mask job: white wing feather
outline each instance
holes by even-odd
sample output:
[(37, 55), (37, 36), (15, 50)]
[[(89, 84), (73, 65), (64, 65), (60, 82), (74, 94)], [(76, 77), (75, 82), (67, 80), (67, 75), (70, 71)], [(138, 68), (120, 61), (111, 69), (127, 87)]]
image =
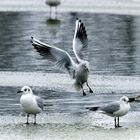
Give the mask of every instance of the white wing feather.
[(79, 63), (81, 62), (81, 56), (80, 55), (82, 54), (80, 54), (83, 48), (84, 49), (88, 47), (88, 40), (86, 32), (85, 27), (81, 21), (77, 19), (76, 21), (75, 32), (73, 40), (73, 50), (76, 58)]
[(76, 64), (67, 52), (61, 49), (54, 47), (51, 46), (47, 44), (43, 43), (40, 41), (32, 37), (30, 38), (32, 39), (31, 42), (34, 47), (40, 54), (41, 55), (45, 58), (53, 62), (55, 62), (55, 63), (60, 69), (64, 69), (65, 68), (68, 72), (72, 78), (75, 78), (75, 70)]

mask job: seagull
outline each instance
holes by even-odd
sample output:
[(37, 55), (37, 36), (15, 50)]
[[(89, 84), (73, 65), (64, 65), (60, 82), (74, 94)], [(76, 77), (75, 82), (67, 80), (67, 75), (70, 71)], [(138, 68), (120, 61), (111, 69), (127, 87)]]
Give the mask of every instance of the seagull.
[(87, 95), (86, 94), (83, 88), (84, 84), (86, 84), (89, 89), (89, 92), (92, 93), (94, 92), (92, 90), (88, 83), (89, 72), (90, 72), (89, 62), (81, 59), (81, 52), (88, 47), (88, 40), (85, 27), (81, 20), (77, 19), (76, 22), (75, 29), (75, 33), (73, 39), (73, 51), (75, 55), (76, 59), (76, 63), (69, 54), (69, 53), (61, 49), (44, 43), (38, 40), (33, 37), (31, 37), (31, 42), (35, 49), (45, 58), (53, 62), (55, 62), (55, 64), (60, 70), (65, 69), (74, 80), (75, 78), (75, 84), (74, 82), (75, 87), (77, 90), (81, 90), (82, 89), (83, 96)]
[(34, 115), (34, 124), (36, 124), (36, 115), (40, 113), (43, 109), (43, 100), (38, 96), (34, 95), (32, 90), (29, 86), (26, 86), (22, 87), (22, 89), (16, 93), (22, 93), (22, 95), (20, 99), (21, 109), (22, 107), (23, 113), (24, 111), (27, 115), (27, 120), (26, 124), (29, 124), (29, 120), (28, 119), (30, 114)]
[(124, 96), (122, 97), (121, 97), (119, 101), (109, 103), (109, 104), (101, 106), (95, 107), (88, 107), (85, 109), (89, 109), (91, 111), (97, 111), (101, 113), (105, 114), (109, 116), (114, 117), (115, 127), (115, 128), (120, 127), (119, 121), (119, 117), (126, 115), (130, 109), (130, 104), (128, 103), (136, 100), (134, 98), (130, 98), (130, 100), (128, 97)]

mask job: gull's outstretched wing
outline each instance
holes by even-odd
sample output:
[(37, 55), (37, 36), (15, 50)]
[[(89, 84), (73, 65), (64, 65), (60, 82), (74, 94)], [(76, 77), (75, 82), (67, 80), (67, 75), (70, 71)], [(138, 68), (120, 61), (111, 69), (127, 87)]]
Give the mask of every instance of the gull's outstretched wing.
[(75, 78), (75, 68), (76, 64), (75, 63), (68, 53), (65, 51), (61, 49), (54, 47), (51, 46), (47, 44), (43, 43), (40, 41), (32, 37), (30, 38), (32, 39), (31, 42), (34, 47), (40, 54), (41, 55), (45, 58), (51, 61), (56, 63), (57, 67), (61, 68), (59, 69), (63, 69), (65, 68), (68, 72), (72, 78)]
[(77, 19), (76, 21), (75, 32), (73, 40), (73, 50), (75, 55), (78, 62), (80, 62), (82, 58), (83, 57), (81, 52), (83, 51), (83, 54), (85, 56), (87, 56), (87, 54), (84, 54), (85, 53), (87, 52), (86, 49), (88, 46), (88, 40), (85, 27), (83, 23), (81, 22), (82, 21)]

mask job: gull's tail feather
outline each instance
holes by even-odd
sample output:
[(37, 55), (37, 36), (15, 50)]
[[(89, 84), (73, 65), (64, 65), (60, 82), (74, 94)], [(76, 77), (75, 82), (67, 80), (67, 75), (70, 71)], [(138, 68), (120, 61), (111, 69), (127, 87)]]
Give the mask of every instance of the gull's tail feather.
[(88, 107), (85, 109), (89, 109), (91, 111), (96, 111), (100, 108), (98, 107)]
[(77, 82), (76, 83), (75, 81), (74, 86), (77, 91), (81, 90), (81, 84)]

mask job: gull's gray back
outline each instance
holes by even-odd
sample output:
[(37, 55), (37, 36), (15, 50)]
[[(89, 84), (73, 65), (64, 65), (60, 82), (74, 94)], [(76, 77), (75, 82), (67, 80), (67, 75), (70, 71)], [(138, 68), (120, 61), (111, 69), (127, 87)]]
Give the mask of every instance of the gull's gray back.
[(113, 102), (109, 104), (101, 107), (99, 109), (103, 111), (108, 114), (112, 114), (120, 109), (120, 103), (118, 102)]

